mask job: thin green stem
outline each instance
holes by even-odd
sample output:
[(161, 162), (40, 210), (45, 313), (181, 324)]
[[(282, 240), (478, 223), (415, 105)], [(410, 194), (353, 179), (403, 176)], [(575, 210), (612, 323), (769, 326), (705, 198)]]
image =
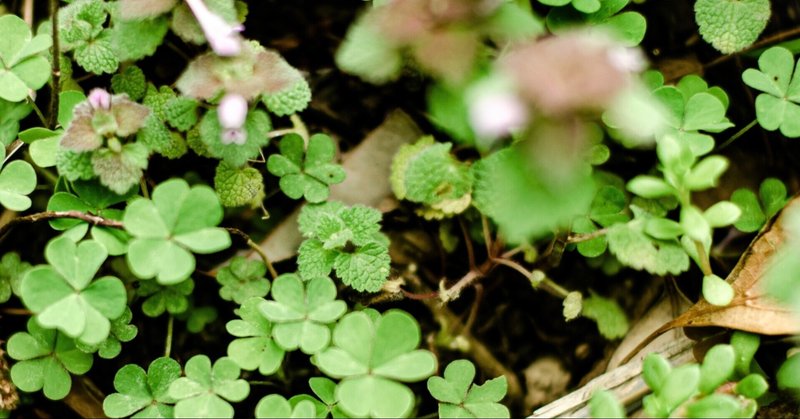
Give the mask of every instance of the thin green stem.
[(714, 274), (711, 267), (709, 258), (704, 246), (700, 241), (694, 240), (695, 247), (698, 255), (699, 263), (701, 270), (705, 276)]
[(717, 148), (717, 150), (721, 150), (725, 148), (746, 133), (751, 129), (757, 124), (757, 119), (755, 119), (734, 134)]
[(298, 114), (292, 114), (290, 117), (291, 122), (293, 123), (293, 127), (295, 131), (302, 137), (306, 146), (307, 146), (310, 138), (309, 132), (305, 124), (302, 120)]
[[(554, 296), (562, 299), (566, 298), (569, 293), (569, 291), (558, 284), (548, 277), (544, 276), (539, 284), (540, 288)], [(526, 269), (521, 265), (514, 261), (500, 258), (491, 259), (498, 264), (506, 266), (515, 270), (523, 275), (530, 280), (534, 276), (533, 272)]]
[(147, 183), (144, 177), (144, 176), (140, 178), (140, 187), (143, 197), (147, 199), (150, 199), (148, 187)]
[(43, 126), (47, 126), (49, 127), (47, 120), (42, 112), (36, 104), (35, 101), (29, 98), (28, 102), (32, 107), (39, 119)]
[(168, 317), (167, 329), (167, 333), (165, 345), (165, 357), (170, 357), (172, 345), (173, 336), (174, 322), (174, 317), (170, 314)]

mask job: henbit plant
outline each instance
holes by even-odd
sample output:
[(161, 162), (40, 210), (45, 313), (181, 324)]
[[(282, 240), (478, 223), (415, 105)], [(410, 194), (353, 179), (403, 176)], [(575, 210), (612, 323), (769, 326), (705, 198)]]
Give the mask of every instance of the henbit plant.
[(698, 0), (694, 5), (695, 17), (699, 27), (699, 32), (703, 39), (724, 54), (731, 54), (739, 51), (753, 44), (765, 28), (771, 15), (771, 6), (769, 0), (747, 0), (743, 1), (729, 0), (718, 1), (708, 0)]
[[(642, 377), (653, 393), (644, 397), (643, 402), (645, 414), (650, 417), (672, 417), (679, 412), (689, 418), (721, 417), (728, 418), (755, 416), (758, 405), (756, 401), (765, 394), (769, 386), (766, 380), (753, 360), (759, 341), (757, 336), (741, 332), (734, 332), (730, 344), (717, 344), (707, 351), (701, 364), (687, 364), (674, 368), (659, 354), (651, 353), (644, 359)], [(611, 393), (599, 391), (592, 396), (591, 407), (592, 417), (624, 417), (624, 411), (616, 398)]]

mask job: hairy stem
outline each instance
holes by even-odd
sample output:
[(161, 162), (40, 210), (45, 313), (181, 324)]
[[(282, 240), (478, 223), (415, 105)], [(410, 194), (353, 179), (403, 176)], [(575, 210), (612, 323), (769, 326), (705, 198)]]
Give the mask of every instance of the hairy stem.
[(56, 126), (59, 106), (60, 82), (60, 46), (58, 26), (58, 16), (59, 0), (50, 0), (50, 11), (52, 27), (52, 84), (50, 102), (50, 110), (48, 125), (52, 130)]
[(603, 236), (609, 232), (609, 228), (602, 228), (589, 233), (574, 234), (570, 235), (566, 238), (566, 242), (569, 244), (582, 242), (592, 240), (599, 237)]
[(251, 249), (258, 253), (262, 260), (266, 266), (273, 280), (279, 276), (277, 272), (271, 263), (269, 258), (260, 246), (251, 239), (249, 235), (240, 230), (236, 228), (229, 227), (225, 227), (225, 230), (242, 238)]
[(79, 219), (90, 223), (94, 225), (98, 225), (121, 229), (124, 227), (122, 221), (113, 220), (77, 211), (72, 210), (70, 211), (45, 211), (15, 218), (0, 227), (0, 237), (4, 236), (14, 227), (19, 224), (30, 223), (46, 220), (65, 218), (70, 218)]

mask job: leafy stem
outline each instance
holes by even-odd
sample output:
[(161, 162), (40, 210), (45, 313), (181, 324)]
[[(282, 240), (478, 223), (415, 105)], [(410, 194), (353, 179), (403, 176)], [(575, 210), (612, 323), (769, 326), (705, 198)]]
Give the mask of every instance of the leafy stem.
[(238, 236), (242, 238), (251, 249), (258, 253), (270, 273), (272, 279), (279, 277), (278, 273), (275, 269), (271, 263), (269, 258), (260, 246), (251, 239), (249, 235), (240, 230), (236, 228), (228, 227), (224, 228), (230, 233)]
[(15, 218), (0, 227), (0, 237), (6, 234), (14, 227), (19, 224), (28, 223), (32, 223), (44, 220), (48, 220), (62, 218), (73, 218), (85, 221), (95, 225), (105, 226), (120, 229), (124, 227), (122, 221), (113, 220), (77, 211), (72, 210), (70, 211), (46, 211)]

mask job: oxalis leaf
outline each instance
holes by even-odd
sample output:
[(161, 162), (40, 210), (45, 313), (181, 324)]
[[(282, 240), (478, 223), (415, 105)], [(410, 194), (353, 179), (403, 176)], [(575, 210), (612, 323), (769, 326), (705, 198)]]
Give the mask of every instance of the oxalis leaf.
[(439, 401), (439, 418), (458, 417), (495, 418), (510, 418), (510, 413), (508, 408), (499, 403), (506, 394), (507, 388), (506, 377), (502, 376), (487, 381), (482, 385), (477, 385), (472, 382), (475, 376), (475, 367), (469, 360), (459, 360), (449, 363), (444, 372), (444, 377), (432, 377), (427, 380), (428, 391)]
[[(28, 163), (22, 160), (15, 160), (4, 166), (0, 172), (0, 203), (6, 208), (13, 211), (23, 211), (29, 208), (32, 203), (28, 195), (33, 192), (36, 186), (36, 175), (32, 166)], [(3, 147), (0, 157), (5, 157), (5, 151)]]
[(249, 260), (237, 255), (231, 260), (230, 264), (220, 269), (217, 274), (216, 278), (218, 283), (222, 286), (219, 293), (221, 298), (228, 301), (233, 301), (240, 304), (252, 297), (262, 297), (266, 296), (270, 288), (270, 281), (263, 277), (266, 273), (266, 266), (261, 261), (255, 260)]
[(39, 90), (50, 78), (49, 61), (43, 56), (51, 45), (51, 37), (43, 33), (33, 38), (29, 26), (20, 18), (12, 14), (6, 14), (0, 18), (0, 98), (12, 102), (18, 102), (24, 100), (28, 95), (29, 90)]
[(784, 136), (792, 138), (800, 137), (800, 77), (793, 75), (794, 71), (795, 61), (793, 54), (788, 50), (782, 47), (772, 47), (763, 52), (758, 60), (759, 70), (753, 69), (746, 69), (741, 76), (745, 84), (764, 93), (759, 94), (756, 99), (756, 116), (759, 123), (763, 128), (769, 131), (779, 130)]
[(59, 400), (67, 396), (71, 388), (71, 380), (70, 373), (78, 375), (84, 374), (92, 367), (93, 359), (92, 354), (87, 354), (77, 349), (73, 340), (57, 331), (46, 329), (40, 326), (35, 319), (31, 318), (27, 324), (27, 332), (19, 332), (12, 335), (7, 344), (8, 353), (10, 357), (18, 361), (12, 367), (10, 373), (11, 379), (18, 388), (27, 392), (34, 392), (42, 389), (45, 396), (52, 400)]
[(21, 281), (24, 274), (30, 266), (30, 264), (22, 261), (16, 252), (10, 252), (3, 255), (2, 259), (0, 259), (0, 304), (9, 300), (12, 294), (19, 296)]
[(157, 281), (149, 280), (141, 281), (136, 291), (136, 296), (147, 297), (142, 304), (142, 312), (149, 317), (157, 317), (166, 311), (167, 312), (174, 315), (184, 313), (189, 307), (189, 302), (188, 297), (192, 292), (194, 288), (194, 281), (190, 278), (173, 285), (161, 285)]
[(284, 349), (277, 345), (272, 337), (273, 324), (261, 314), (260, 306), (266, 301), (262, 298), (254, 297), (243, 302), (237, 313), (241, 319), (230, 320), (226, 325), (227, 332), (238, 338), (232, 340), (227, 349), (228, 356), (241, 368), (247, 370), (258, 370), (261, 374), (266, 375), (274, 374), (280, 367), (285, 355)]
[[(643, 39), (647, 25), (647, 21), (640, 13), (631, 11), (622, 12), (623, 8), (628, 4), (630, 0), (572, 0), (573, 7), (559, 7), (551, 10), (546, 19), (548, 28), (555, 33), (560, 33), (576, 26), (585, 25), (603, 32), (609, 32), (627, 47), (637, 46)], [(560, 0), (539, 1), (543, 3), (560, 6), (568, 4), (568, 1)]]
[(126, 231), (132, 235), (127, 258), (131, 271), (138, 277), (144, 279), (156, 278), (161, 285), (177, 284), (190, 276), (195, 267), (195, 260), (192, 253), (207, 254), (222, 250), (230, 246), (231, 242), (229, 234), (225, 229), (214, 227), (222, 220), (223, 210), (216, 195), (212, 189), (206, 186), (189, 186), (184, 179), (172, 179), (158, 185), (152, 192), (152, 200), (141, 198), (135, 200), (127, 206), (123, 218)]
[(177, 379), (169, 385), (169, 396), (177, 400), (174, 411), (175, 418), (234, 418), (234, 410), (229, 402), (238, 402), (244, 400), (249, 393), (249, 383), (239, 377), (241, 370), (232, 359), (225, 357), (218, 359), (213, 365), (207, 355), (196, 355), (187, 361), (184, 370), (185, 376)]
[(315, 356), (317, 366), (326, 374), (335, 378), (342, 378), (335, 391), (340, 406), (347, 414), (357, 417), (404, 417), (410, 414), (414, 404), (414, 393), (400, 382), (415, 382), (430, 376), (436, 369), (436, 358), (429, 351), (416, 349), (420, 340), (420, 329), (415, 319), (407, 313), (399, 310), (391, 310), (372, 319), (366, 312), (353, 312), (346, 315), (338, 322), (333, 332), (333, 345)]
[(766, 26), (771, 13), (769, 0), (697, 0), (694, 7), (695, 15), (699, 28), (700, 35), (715, 48), (725, 54), (729, 54), (740, 51), (754, 43)]
[(127, 301), (127, 295), (123, 283), (117, 277), (107, 276), (93, 281), (94, 276), (107, 257), (107, 252), (104, 246), (94, 241), (86, 241), (76, 244), (70, 238), (62, 236), (50, 241), (45, 249), (45, 257), (50, 265), (39, 265), (28, 271), (22, 280), (21, 289), (22, 300), (31, 311), (37, 314), (36, 320), (43, 326), (58, 329), (68, 336), (76, 338), (89, 345), (98, 344), (107, 338), (110, 330), (110, 320), (120, 317), (124, 312)]
[(171, 358), (162, 357), (155, 360), (149, 366), (147, 372), (136, 364), (129, 364), (122, 367), (116, 374), (114, 380), (114, 387), (118, 392), (107, 395), (103, 403), (103, 409), (106, 415), (112, 418), (130, 417), (135, 418), (174, 418), (174, 409), (172, 405), (176, 402), (168, 393), (169, 385), (181, 376), (181, 369), (179, 364)]
[(130, 341), (134, 339), (138, 333), (138, 328), (130, 323), (133, 317), (130, 308), (126, 307), (125, 310), (121, 316), (111, 321), (111, 326), (109, 335), (103, 342), (93, 345), (88, 345), (80, 341), (76, 341), (76, 346), (81, 350), (88, 353), (92, 353), (97, 352), (100, 357), (106, 359), (110, 359), (114, 358), (120, 354), (122, 347), (121, 343)]
[(306, 151), (303, 139), (298, 134), (290, 134), (282, 139), (280, 145), (281, 154), (274, 154), (269, 157), (267, 167), (272, 174), (280, 177), (280, 186), (282, 191), (292, 199), (299, 199), (303, 196), (308, 202), (315, 203), (323, 202), (329, 197), (329, 185), (340, 183), (345, 180), (345, 171), (341, 166), (333, 162), (335, 155), (335, 144), (329, 136), (322, 134), (315, 134), (309, 139), (308, 146)]
[(272, 334), (276, 343), (288, 352), (300, 348), (305, 354), (315, 354), (326, 348), (330, 341), (330, 330), (327, 325), (334, 322), (348, 310), (345, 301), (336, 300), (336, 286), (330, 278), (324, 277), (313, 278), (305, 283), (295, 274), (284, 274), (275, 279), (272, 291), (273, 301), (262, 302), (260, 306), (261, 313), (274, 324)]

